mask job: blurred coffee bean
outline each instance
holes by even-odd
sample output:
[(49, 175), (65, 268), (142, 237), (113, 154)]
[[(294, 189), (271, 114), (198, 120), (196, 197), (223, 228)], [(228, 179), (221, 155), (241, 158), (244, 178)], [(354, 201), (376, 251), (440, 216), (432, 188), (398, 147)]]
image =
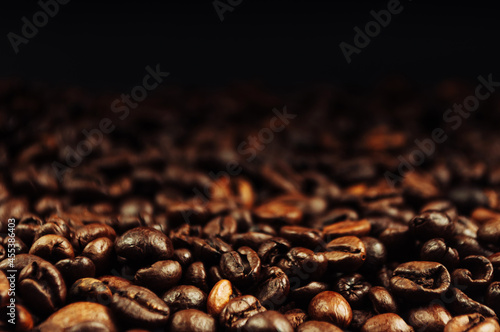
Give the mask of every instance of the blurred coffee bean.
[(57, 262), (55, 266), (61, 273), (67, 285), (72, 285), (77, 279), (84, 278), (93, 278), (95, 275), (95, 266), (92, 260), (86, 257), (82, 256), (78, 256), (73, 259), (64, 259)]
[(68, 300), (71, 302), (77, 302), (81, 301), (86, 302), (94, 302), (102, 304), (107, 306), (111, 303), (112, 293), (111, 291), (104, 283), (97, 279), (91, 278), (83, 278), (76, 281), (71, 287), (68, 291)]
[(278, 267), (268, 267), (263, 269), (262, 274), (262, 279), (259, 283), (256, 294), (256, 296), (264, 307), (268, 309), (273, 310), (285, 302), (290, 289), (290, 283), (287, 275)]
[(202, 310), (202, 311), (206, 310), (207, 299), (207, 295), (197, 287), (189, 285), (181, 285), (172, 288), (163, 294), (162, 298), (172, 311), (170, 312), (176, 312), (180, 310), (193, 309)]
[(284, 313), (285, 318), (288, 320), (293, 329), (296, 329), (301, 325), (307, 320), (307, 315), (303, 310), (299, 309), (291, 309), (293, 310), (289, 310)]
[(320, 293), (313, 298), (309, 304), (308, 315), (314, 320), (326, 321), (342, 328), (346, 328), (351, 323), (352, 317), (352, 311), (348, 302), (338, 293), (331, 291), (326, 291), (321, 293)]
[(169, 325), (169, 330), (173, 332), (182, 332), (186, 331), (201, 332), (213, 332), (217, 331), (217, 327), (216, 322), (213, 317), (199, 310), (193, 309), (185, 309), (177, 312), (172, 315), (171, 321)]
[(60, 260), (67, 259), (74, 259), (74, 253), (73, 248), (70, 242), (65, 238), (59, 235), (53, 235), (49, 234), (41, 237), (33, 243), (29, 251), (30, 254), (38, 256), (45, 259), (50, 262), (55, 263)]
[(269, 310), (252, 316), (248, 319), (244, 327), (244, 331), (269, 332), (293, 332), (294, 330), (288, 320), (280, 313), (276, 311)]
[(445, 239), (436, 238), (426, 241), (422, 246), (420, 252), (420, 259), (426, 261), (432, 261), (440, 263), (447, 267), (448, 269), (453, 270), (459, 263), (459, 255), (457, 250), (453, 248), (448, 246), (444, 240)]
[(406, 323), (401, 317), (396, 314), (392, 313), (385, 313), (378, 315), (374, 316), (368, 319), (361, 329), (362, 332), (380, 331), (397, 332), (414, 332), (413, 328)]
[(178, 262), (169, 260), (158, 261), (149, 267), (139, 269), (135, 275), (134, 279), (134, 283), (144, 286), (156, 292), (163, 292), (178, 283), (182, 276), (182, 267)]
[(437, 332), (442, 331), (447, 324), (452, 318), (451, 314), (442, 306), (438, 304), (433, 304), (427, 307), (425, 307), (412, 309), (409, 314), (408, 322), (414, 329), (418, 331), (433, 332)]
[(482, 315), (478, 313), (472, 313), (470, 314), (457, 316), (450, 320), (444, 329), (444, 332), (471, 332), (490, 331), (495, 332), (500, 331), (500, 326), (497, 321), (493, 318), (487, 318)]

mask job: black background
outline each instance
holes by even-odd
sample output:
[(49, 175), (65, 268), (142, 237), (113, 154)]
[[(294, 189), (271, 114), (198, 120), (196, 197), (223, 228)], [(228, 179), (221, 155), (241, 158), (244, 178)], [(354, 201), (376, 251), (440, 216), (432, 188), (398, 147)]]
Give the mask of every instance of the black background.
[(224, 86), (236, 81), (256, 80), (272, 86), (306, 84), (313, 82), (344, 83), (369, 86), (388, 74), (402, 73), (412, 81), (425, 84), (439, 81), (445, 78), (461, 77), (472, 81), (480, 74), (496, 73), (499, 56), (498, 38), (500, 29), (495, 2), (456, 2), (445, 3), (402, 0), (403, 9), (359, 55), (353, 55), (352, 64), (347, 64), (339, 47), (341, 41), (353, 43), (354, 26), (362, 27), (373, 18), (368, 13), (386, 8), (388, 1), (359, 2), (355, 1), (286, 1), (282, 0), (256, 1), (244, 0), (231, 12), (226, 12), (224, 22), (220, 21), (211, 1), (103, 1), (72, 0), (69, 4), (61, 6), (59, 13), (49, 21), (27, 45), (21, 45), (19, 54), (15, 54), (7, 38), (8, 31), (20, 34), (23, 15), (31, 20), (34, 13), (40, 9), (36, 1), (2, 1), (0, 51), (3, 78), (19, 77), (31, 82), (45, 82), (57, 85), (78, 85), (103, 89), (125, 89), (135, 85), (144, 75), (144, 66), (160, 63), (162, 69), (171, 73), (167, 84)]

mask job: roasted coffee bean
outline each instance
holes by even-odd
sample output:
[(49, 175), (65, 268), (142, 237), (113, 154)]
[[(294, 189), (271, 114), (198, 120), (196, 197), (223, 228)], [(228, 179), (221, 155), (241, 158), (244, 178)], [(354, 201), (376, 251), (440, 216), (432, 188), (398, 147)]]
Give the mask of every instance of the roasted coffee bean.
[(220, 269), (222, 274), (225, 278), (238, 285), (247, 285), (256, 282), (260, 276), (261, 268), (261, 264), (260, 259), (255, 251), (248, 247), (240, 247), (237, 251), (233, 251), (223, 254), (220, 261)]
[(473, 238), (477, 238), (477, 234), (479, 227), (475, 222), (468, 218), (464, 216), (458, 216), (454, 222), (454, 236), (465, 236)]
[(160, 260), (169, 260), (173, 255), (173, 248), (172, 243), (168, 237), (160, 231), (147, 227), (138, 227), (128, 231), (115, 240), (115, 250), (119, 261), (128, 264), (139, 266), (145, 266)]
[(462, 260), (461, 267), (454, 270), (451, 275), (451, 279), (455, 287), (464, 287), (469, 290), (483, 289), (489, 285), (493, 277), (493, 267), (490, 261), (485, 256), (468, 256)]
[(259, 232), (248, 232), (246, 233), (238, 234), (234, 234), (231, 238), (231, 243), (233, 244), (233, 248), (238, 248), (244, 246), (250, 247), (254, 250), (258, 250), (261, 245), (265, 242), (273, 238), (273, 235)]
[(170, 312), (175, 312), (181, 310), (189, 309), (206, 310), (207, 299), (207, 295), (197, 287), (190, 285), (181, 285), (172, 288), (163, 294), (162, 298), (172, 311)]
[(135, 275), (134, 279), (134, 283), (148, 288), (156, 292), (163, 292), (175, 285), (179, 282), (182, 276), (182, 267), (178, 262), (170, 260), (163, 261), (159, 261), (146, 268), (139, 269)]
[(362, 326), (366, 323), (367, 320), (374, 316), (374, 315), (371, 311), (361, 310), (353, 310), (353, 318), (349, 327), (352, 330), (357, 331), (361, 330)]
[(264, 204), (254, 209), (253, 214), (257, 221), (260, 221), (265, 223), (276, 224), (276, 223), (281, 224), (295, 225), (301, 222), (303, 217), (303, 213), (298, 207), (287, 204), (278, 200), (275, 200)]
[(240, 330), (244, 327), (247, 322), (249, 318), (259, 313), (266, 311), (266, 310), (260, 303), (257, 298), (250, 295), (243, 295), (231, 299), (223, 309), (220, 314), (220, 323), (223, 328), (230, 331), (235, 331)]
[(349, 208), (335, 208), (323, 216), (319, 218), (313, 224), (319, 228), (321, 228), (333, 224), (343, 221), (355, 220), (359, 219), (358, 213), (354, 210)]
[(73, 259), (64, 259), (57, 262), (55, 266), (61, 273), (67, 285), (71, 285), (77, 280), (81, 278), (93, 278), (95, 275), (95, 266), (93, 262), (88, 257), (78, 256)]
[(363, 275), (354, 273), (346, 275), (338, 279), (333, 288), (333, 290), (341, 294), (349, 303), (351, 307), (360, 307), (367, 301), (365, 301), (371, 286), (368, 282), (365, 281)]
[(375, 238), (371, 237), (361, 237), (360, 239), (365, 247), (366, 253), (366, 257), (365, 261), (361, 267), (362, 271), (371, 272), (375, 271), (382, 267), (385, 263), (387, 258), (387, 252), (385, 246), (382, 242)]
[(377, 314), (390, 313), (398, 313), (398, 307), (396, 301), (389, 291), (385, 288), (380, 286), (374, 286), (369, 290), (368, 295), (370, 300), (372, 304), (373, 309)]
[(449, 307), (452, 312), (457, 315), (463, 315), (467, 314), (478, 313), (484, 316), (489, 317), (494, 317), (495, 313), (492, 309), (474, 300), (468, 296), (460, 290), (454, 287), (450, 287), (450, 289), (445, 298), (448, 299)]
[(85, 302), (78, 302), (76, 303), (70, 304), (62, 308), (53, 314), (39, 326), (35, 327), (34, 331), (40, 332), (51, 331), (107, 331), (114, 332), (118, 330), (114, 317), (110, 309), (103, 305), (97, 303)]
[(323, 238), (323, 233), (319, 230), (298, 226), (283, 226), (280, 230), (280, 236), (291, 242), (294, 246), (303, 247), (314, 250), (318, 250), (323, 247), (324, 243)]
[(431, 306), (413, 309), (410, 312), (408, 318), (408, 322), (416, 331), (429, 332), (438, 332), (442, 331), (447, 324), (452, 318), (451, 314), (442, 306), (438, 304), (432, 304)]
[(151, 291), (143, 287), (133, 285), (117, 290), (113, 295), (111, 305), (113, 312), (121, 319), (131, 324), (152, 329), (159, 328), (166, 325), (170, 315), (170, 309), (166, 304)]
[(114, 241), (116, 237), (116, 233), (113, 228), (107, 225), (95, 223), (89, 224), (79, 228), (75, 231), (72, 241), (73, 248), (78, 252), (82, 250), (92, 241), (101, 237), (106, 237), (113, 241)]
[(393, 276), (390, 280), (391, 288), (395, 294), (404, 298), (410, 301), (423, 302), (438, 298), (447, 291), (450, 286), (450, 276), (446, 268), (442, 265), (435, 262), (416, 261), (400, 264), (394, 271)]
[(307, 315), (303, 310), (299, 309), (291, 309), (293, 310), (286, 311), (284, 314), (285, 318), (287, 319), (294, 330), (296, 329), (307, 320)]
[(458, 265), (459, 261), (459, 255), (457, 250), (448, 246), (444, 240), (445, 239), (436, 238), (428, 241), (424, 243), (420, 251), (420, 259), (424, 261), (432, 261), (440, 263), (447, 267), (448, 269), (452, 270)]
[(207, 223), (203, 229), (202, 234), (206, 237), (220, 237), (226, 240), (229, 240), (233, 234), (237, 232), (237, 221), (231, 216), (223, 216), (225, 217), (219, 216)]
[(456, 218), (458, 217), (458, 212), (455, 206), (449, 201), (441, 200), (443, 201), (432, 201), (426, 204), (422, 207), (420, 211), (421, 213), (429, 211), (437, 211), (442, 212), (448, 215), (452, 221), (457, 219)]
[(321, 321), (310, 320), (310, 321), (305, 322), (302, 324), (297, 328), (297, 332), (339, 332), (343, 331), (343, 330), (332, 324), (327, 322)]
[(494, 219), (486, 222), (481, 225), (478, 230), (477, 237), (480, 242), (486, 245), (490, 245), (494, 247), (494, 250), (500, 250), (500, 219)]
[(109, 276), (103, 276), (98, 279), (110, 288), (109, 289), (113, 292), (113, 293), (132, 284), (129, 280), (117, 276), (113, 276), (107, 275)]
[(7, 252), (3, 246), (1, 244), (0, 247), (0, 261), (5, 259), (7, 256)]
[(176, 312), (172, 316), (171, 321), (169, 325), (169, 330), (173, 332), (182, 332), (186, 331), (201, 332), (213, 332), (217, 331), (217, 327), (216, 322), (213, 317), (199, 310), (193, 309), (187, 309)]
[(95, 266), (96, 272), (99, 275), (104, 273), (109, 267), (112, 263), (115, 257), (114, 248), (114, 243), (110, 239), (105, 237), (101, 237), (90, 242), (86, 245), (81, 254), (83, 256), (91, 259)]
[(453, 242), (453, 246), (458, 252), (461, 257), (465, 257), (473, 255), (477, 255), (489, 257), (492, 253), (492, 252), (486, 249), (479, 243), (477, 239), (467, 236), (460, 235), (454, 237)]
[(270, 310), (251, 316), (248, 320), (245, 325), (243, 330), (247, 331), (266, 332), (293, 332), (294, 330), (288, 320), (280, 313), (276, 311)]
[(71, 302), (77, 302), (81, 301), (88, 302), (94, 302), (99, 303), (104, 305), (108, 305), (111, 303), (112, 293), (110, 289), (101, 281), (97, 279), (91, 278), (83, 278), (76, 281), (71, 287), (68, 292), (68, 300)]
[(71, 235), (71, 231), (69, 227), (65, 221), (61, 218), (56, 216), (52, 216), (47, 219), (45, 224), (41, 225), (37, 230), (34, 237), (34, 241), (35, 241), (44, 236), (50, 234), (59, 235), (68, 239), (70, 239)]
[(486, 292), (485, 299), (485, 304), (495, 311), (498, 317), (499, 315), (500, 317), (500, 282), (496, 281), (497, 282), (492, 282), (489, 286)]
[(331, 291), (327, 291), (320, 293), (313, 298), (309, 304), (308, 313), (312, 320), (325, 321), (334, 324), (339, 327), (346, 328), (351, 323), (352, 317), (352, 311), (348, 302), (338, 293)]
[(207, 299), (207, 312), (214, 316), (218, 316), (233, 296), (233, 288), (231, 282), (228, 280), (223, 279), (216, 283), (211, 290)]
[(349, 272), (355, 271), (361, 267), (366, 258), (366, 250), (364, 244), (359, 238), (352, 236), (345, 236), (333, 240), (327, 244), (325, 255), (328, 262), (328, 267), (334, 271)]
[(444, 329), (444, 332), (478, 332), (487, 331), (496, 332), (500, 331), (500, 326), (497, 321), (493, 318), (488, 318), (478, 313), (470, 313), (472, 314), (457, 316), (450, 320)]
[(188, 248), (191, 246), (191, 242), (194, 238), (201, 237), (201, 226), (197, 225), (182, 224), (182, 225), (173, 230), (169, 231), (169, 237), (176, 248)]
[(325, 227), (323, 231), (327, 239), (331, 239), (339, 237), (350, 236), (355, 236), (360, 237), (369, 235), (371, 229), (371, 225), (369, 221), (365, 219), (357, 221), (343, 221), (335, 223)]
[(291, 278), (292, 283), (291, 284), (291, 288), (290, 292), (289, 297), (298, 303), (307, 303), (313, 298), (320, 293), (330, 289), (330, 285), (324, 282), (314, 281), (308, 283), (302, 286), (303, 283), (300, 279), (299, 281), (297, 276)]
[(19, 291), (28, 308), (40, 313), (43, 315), (52, 313), (62, 306), (66, 300), (67, 290), (64, 280), (60, 272), (51, 263), (43, 261), (33, 261), (24, 267), (19, 274)]
[(205, 267), (202, 262), (195, 262), (187, 267), (184, 275), (184, 279), (185, 283), (196, 286), (205, 292), (208, 292), (209, 288), (208, 289), (207, 272)]
[(290, 290), (290, 283), (287, 275), (278, 267), (269, 267), (262, 270), (262, 278), (257, 289), (256, 296), (264, 307), (268, 309), (273, 310), (284, 303)]
[(190, 250), (183, 248), (178, 249), (174, 250), (173, 259), (174, 260), (180, 263), (183, 268), (187, 268), (193, 261), (193, 257), (191, 251), (188, 251)]
[[(310, 280), (317, 280), (321, 278), (326, 271), (328, 262), (327, 263), (326, 255), (320, 252), (316, 253), (309, 249), (299, 247), (295, 247), (290, 250), (277, 264), (278, 267), (290, 277), (288, 278), (298, 277), (302, 282), (306, 282)], [(291, 287), (297, 287), (295, 282)]]
[(272, 238), (268, 240), (261, 244), (258, 250), (258, 254), (261, 260), (262, 265), (273, 265), (287, 254), (287, 253), (291, 248), (290, 242), (282, 238)]
[(436, 211), (426, 211), (416, 216), (411, 220), (410, 224), (410, 228), (413, 234), (418, 238), (422, 240), (428, 240), (434, 238), (443, 238), (448, 239), (452, 236), (454, 229), (454, 225), (452, 221), (448, 215), (442, 212)]
[(232, 251), (232, 247), (220, 239), (212, 237), (207, 239), (195, 238), (191, 239), (191, 244), (193, 248), (193, 254), (196, 259), (212, 264), (217, 264), (221, 260), (221, 256), (226, 253)]
[(392, 313), (385, 313), (378, 315), (374, 316), (368, 319), (361, 329), (362, 332), (380, 331), (397, 332), (414, 332), (413, 328), (406, 323), (401, 317), (396, 314)]

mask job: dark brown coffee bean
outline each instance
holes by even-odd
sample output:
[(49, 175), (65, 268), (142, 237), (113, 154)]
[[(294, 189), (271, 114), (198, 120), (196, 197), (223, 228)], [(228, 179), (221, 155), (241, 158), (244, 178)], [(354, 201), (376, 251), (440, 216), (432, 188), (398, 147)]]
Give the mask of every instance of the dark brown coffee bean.
[(444, 332), (478, 332), (487, 331), (496, 332), (500, 331), (500, 326), (497, 321), (493, 318), (487, 318), (482, 315), (478, 313), (470, 313), (472, 314), (457, 316), (450, 320), (444, 329)]
[(460, 257), (465, 257), (473, 255), (485, 256), (486, 257), (491, 256), (492, 252), (486, 249), (479, 243), (477, 239), (467, 236), (459, 235), (454, 238), (452, 243), (454, 248), (459, 252)]
[(223, 254), (220, 261), (220, 268), (222, 275), (233, 283), (244, 286), (256, 282), (260, 276), (261, 268), (261, 264), (260, 259), (255, 251), (248, 247), (240, 247), (237, 251), (233, 251)]
[(187, 248), (191, 247), (192, 238), (201, 237), (201, 226), (197, 225), (182, 224), (182, 225), (173, 230), (169, 231), (169, 237), (172, 241), (173, 245), (177, 248)]
[(447, 270), (443, 265), (433, 262), (417, 261), (404, 263), (398, 266), (394, 271), (393, 276), (390, 280), (391, 288), (394, 293), (410, 301), (423, 302), (438, 298), (447, 291), (450, 286), (450, 276)]
[(101, 237), (108, 237), (111, 241), (115, 241), (116, 233), (113, 228), (107, 225), (102, 224), (94, 223), (79, 228), (75, 231), (72, 243), (74, 249), (79, 252), (83, 250), (90, 242)]
[(66, 299), (67, 289), (63, 278), (60, 272), (50, 263), (42, 260), (43, 261), (34, 261), (24, 267), (19, 274), (19, 291), (27, 306), (31, 309), (42, 314), (50, 314), (63, 305)]
[(249, 318), (259, 313), (266, 311), (266, 310), (260, 303), (257, 298), (250, 295), (244, 295), (233, 298), (229, 301), (220, 314), (220, 323), (223, 328), (229, 331), (235, 331), (239, 330), (243, 328), (247, 322)]
[(132, 285), (131, 281), (128, 280), (117, 276), (113, 276), (107, 275), (109, 276), (103, 276), (98, 279), (110, 288), (109, 289), (113, 292), (113, 293), (120, 289), (125, 288), (130, 285)]
[(489, 285), (493, 277), (493, 267), (490, 261), (485, 256), (468, 256), (462, 260), (461, 267), (454, 270), (451, 275), (452, 280), (454, 287), (464, 287), (468, 290), (484, 289)]
[(204, 292), (208, 292), (209, 288), (208, 287), (207, 272), (205, 266), (202, 262), (195, 262), (188, 266), (185, 272), (184, 277), (184, 282), (188, 284), (193, 285), (199, 288)]
[(299, 309), (291, 309), (293, 310), (289, 310), (284, 313), (285, 318), (288, 320), (293, 329), (296, 329), (307, 320), (307, 315), (303, 310)]
[(258, 250), (261, 245), (265, 242), (273, 238), (273, 235), (259, 232), (246, 232), (248, 233), (234, 234), (231, 238), (231, 243), (233, 244), (233, 248), (238, 248), (244, 246), (250, 247), (254, 250)]
[(206, 262), (210, 264), (217, 264), (221, 259), (222, 255), (231, 251), (232, 251), (232, 247), (219, 238), (212, 237), (207, 239), (195, 238), (191, 238), (191, 245), (193, 248), (193, 254), (195, 259), (200, 260)]
[(398, 307), (396, 301), (390, 292), (386, 288), (379, 286), (374, 286), (369, 290), (368, 295), (370, 300), (372, 304), (373, 309), (377, 314), (388, 313), (398, 313)]
[(398, 332), (414, 332), (413, 328), (406, 323), (401, 317), (396, 314), (392, 313), (386, 313), (378, 315), (372, 317), (366, 321), (361, 330), (363, 332), (379, 331)]
[(456, 208), (450, 201), (443, 200), (441, 201), (432, 201), (426, 204), (420, 209), (420, 213), (426, 212), (429, 211), (437, 211), (442, 212), (448, 215), (453, 222), (454, 219), (455, 221), (458, 216), (458, 212)]
[(299, 278), (296, 276), (291, 279), (293, 283), (291, 286), (292, 287), (290, 292), (289, 297), (298, 303), (307, 303), (318, 294), (325, 291), (330, 290), (330, 285), (324, 282), (314, 281), (308, 283), (302, 286), (304, 282), (300, 280), (296, 280)]
[(101, 237), (90, 242), (86, 245), (81, 254), (83, 256), (91, 259), (95, 266), (96, 272), (99, 275), (105, 273), (109, 268), (115, 258), (114, 247), (114, 243), (110, 239), (105, 237)]
[[(308, 281), (320, 279), (326, 271), (328, 262), (327, 263), (326, 255), (322, 253), (316, 253), (307, 248), (295, 247), (290, 250), (285, 257), (282, 258), (276, 265), (288, 275), (291, 282), (291, 288), (296, 288)], [(294, 281), (292, 284), (292, 277)]]
[(490, 284), (486, 292), (485, 299), (485, 304), (495, 311), (498, 317), (499, 315), (500, 317), (500, 283), (499, 281), (495, 281)]
[(459, 255), (457, 250), (448, 246), (444, 240), (445, 239), (436, 238), (428, 241), (424, 243), (420, 251), (420, 259), (426, 261), (432, 261), (440, 263), (447, 267), (448, 269), (452, 270), (458, 265), (459, 261)]
[(93, 278), (95, 275), (95, 266), (93, 262), (88, 257), (78, 256), (73, 259), (64, 259), (57, 262), (55, 266), (62, 274), (67, 285), (71, 285), (77, 280), (81, 278)]
[(345, 329), (351, 323), (352, 317), (352, 311), (348, 302), (338, 293), (331, 291), (326, 291), (321, 293), (320, 293), (313, 298), (309, 304), (308, 313), (311, 319), (328, 322)]
[[(12, 237), (8, 236), (4, 238), (3, 245), (6, 248), (13, 248), (16, 255), (25, 254), (29, 253), (29, 249), (23, 241), (18, 237), (17, 236), (13, 238)], [(14, 242), (10, 242), (8, 240), (12, 241), (14, 238)], [(9, 243), (12, 245), (10, 246), (9, 247)]]
[(120, 262), (137, 266), (145, 266), (160, 260), (169, 260), (173, 255), (173, 248), (172, 243), (168, 237), (160, 231), (147, 227), (139, 227), (128, 231), (118, 238), (115, 243), (115, 250)]
[(166, 325), (170, 315), (170, 309), (165, 303), (152, 292), (144, 287), (136, 286), (130, 286), (117, 290), (113, 295), (111, 305), (113, 312), (121, 319), (131, 324), (152, 329), (159, 328)]
[(257, 289), (256, 296), (264, 307), (268, 309), (272, 310), (278, 307), (284, 303), (290, 290), (290, 284), (289, 280), (287, 276), (280, 268), (276, 267), (269, 267), (262, 270), (262, 278)]
[(494, 219), (486, 222), (479, 227), (477, 235), (479, 241), (484, 244), (492, 246), (492, 248), (496, 248), (493, 250), (499, 250), (500, 244), (500, 219)]
[(328, 261), (328, 267), (334, 271), (351, 272), (355, 271), (361, 267), (366, 258), (366, 250), (364, 244), (359, 238), (352, 236), (346, 236), (337, 238), (328, 243), (325, 254), (326, 258)]
[(104, 305), (108, 305), (111, 303), (112, 293), (111, 291), (104, 283), (97, 279), (91, 278), (83, 278), (76, 281), (71, 287), (68, 292), (68, 300), (71, 302), (77, 302), (82, 301), (99, 303)]
[(282, 238), (272, 238), (268, 240), (261, 244), (258, 250), (258, 254), (261, 260), (262, 265), (273, 265), (277, 263), (280, 259), (284, 257), (291, 248), (290, 242)]
[(445, 298), (448, 300), (450, 310), (457, 315), (463, 315), (467, 314), (478, 313), (484, 316), (489, 317), (494, 317), (495, 313), (492, 309), (472, 299), (459, 289), (454, 287), (450, 287), (450, 289)]
[(217, 217), (206, 224), (202, 232), (205, 237), (220, 237), (226, 240), (229, 240), (233, 234), (237, 232), (237, 221), (231, 216), (227, 216), (223, 217)]
[(479, 228), (477, 224), (472, 220), (464, 216), (458, 216), (454, 222), (454, 236), (464, 236), (474, 238), (478, 237), (477, 236), (477, 232)]
[(52, 216), (47, 219), (45, 224), (41, 225), (37, 230), (34, 237), (34, 241), (35, 241), (44, 236), (50, 234), (59, 235), (68, 239), (70, 239), (71, 235), (71, 231), (69, 227), (63, 219), (56, 216)]
[(369, 319), (375, 315), (370, 311), (360, 310), (353, 310), (353, 320), (352, 320), (349, 328), (355, 331), (359, 331), (366, 322)]
[(280, 236), (291, 242), (294, 246), (303, 247), (314, 250), (318, 250), (324, 246), (323, 234), (320, 230), (298, 226), (283, 226), (280, 230)]
[(248, 319), (244, 327), (243, 331), (269, 332), (293, 332), (294, 330), (288, 320), (280, 313), (276, 311), (269, 310), (252, 316)]
[(217, 331), (217, 327), (216, 322), (213, 317), (199, 310), (193, 309), (185, 309), (177, 312), (173, 314), (169, 327), (169, 330), (173, 332), (182, 332), (186, 331), (201, 332), (213, 332)]
[(57, 235), (46, 235), (36, 240), (33, 244), (31, 248), (29, 254), (36, 255), (49, 261), (53, 263), (57, 262), (60, 260), (69, 258), (70, 259), (74, 259), (74, 252), (70, 242), (65, 238), (61, 236)]
[(343, 221), (335, 223), (325, 227), (323, 230), (326, 238), (329, 239), (347, 236), (355, 236), (360, 237), (369, 235), (371, 229), (371, 225), (369, 221), (365, 219), (361, 220), (355, 221)]
[(193, 261), (193, 257), (191, 251), (188, 251), (190, 250), (183, 248), (178, 249), (174, 250), (173, 259), (174, 260), (180, 263), (183, 268), (187, 268)]
[(134, 283), (148, 288), (156, 292), (163, 292), (175, 285), (179, 282), (182, 276), (182, 267), (178, 262), (170, 260), (163, 261), (159, 261), (146, 268), (139, 269), (135, 275), (134, 279)]
[(343, 330), (332, 324), (327, 322), (311, 320), (303, 323), (297, 328), (297, 332), (339, 332), (343, 331)]
[(408, 317), (408, 322), (415, 330), (424, 332), (438, 332), (442, 331), (447, 324), (452, 318), (451, 314), (442, 306), (437, 304), (433, 304), (427, 307), (417, 308), (411, 310)]
[(162, 298), (169, 307), (172, 312), (188, 309), (206, 310), (207, 295), (197, 287), (189, 285), (182, 285), (171, 288), (165, 294), (163, 294)]
[(410, 224), (410, 228), (413, 234), (418, 238), (422, 240), (428, 240), (434, 238), (443, 238), (448, 239), (452, 236), (454, 229), (454, 225), (452, 221), (449, 216), (442, 212), (436, 211), (426, 211), (415, 217), (411, 220)]
[[(53, 314), (45, 321), (34, 329), (34, 331), (42, 332), (49, 331), (79, 331), (107, 331), (114, 332), (118, 330), (114, 317), (110, 309), (101, 304), (88, 302), (78, 302), (67, 305)], [(83, 329), (78, 329), (79, 325)], [(90, 329), (84, 327), (91, 327)]]
[(211, 290), (208, 296), (207, 301), (207, 311), (210, 315), (214, 316), (218, 316), (233, 296), (233, 288), (231, 283), (229, 280), (223, 279), (216, 283)]
[(20, 304), (15, 304), (15, 308), (9, 308), (6, 306), (0, 309), (0, 316), (2, 321), (5, 322), (5, 328), (4, 326), (5, 331), (10, 331), (9, 326), (12, 326), (12, 318), (9, 314), (15, 312), (15, 317), (14, 321), (15, 327), (15, 331), (30, 331), (34, 328), (36, 318), (31, 314), (27, 308)]
[(361, 237), (360, 239), (363, 243), (365, 247), (366, 253), (366, 257), (365, 261), (361, 267), (362, 271), (371, 272), (375, 271), (382, 267), (385, 263), (387, 258), (387, 252), (385, 246), (382, 242), (375, 238), (371, 237)]
[(333, 290), (341, 294), (349, 303), (351, 307), (360, 307), (367, 301), (365, 301), (371, 286), (368, 282), (366, 282), (361, 274), (350, 274), (342, 277), (334, 284)]

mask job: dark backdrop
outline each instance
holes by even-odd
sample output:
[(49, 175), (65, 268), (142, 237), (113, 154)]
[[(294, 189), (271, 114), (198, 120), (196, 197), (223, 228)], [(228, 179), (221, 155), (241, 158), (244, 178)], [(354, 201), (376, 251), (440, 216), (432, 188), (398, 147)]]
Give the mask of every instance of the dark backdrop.
[(499, 55), (498, 38), (500, 30), (497, 17), (496, 3), (466, 2), (444, 3), (402, 0), (403, 9), (359, 55), (354, 55), (351, 64), (347, 64), (338, 45), (342, 41), (353, 43), (354, 26), (362, 27), (371, 20), (370, 11), (386, 8), (388, 1), (288, 1), (280, 0), (258, 1), (243, 0), (232, 12), (226, 12), (224, 22), (220, 21), (211, 1), (101, 1), (73, 0), (61, 7), (59, 13), (26, 45), (21, 45), (19, 54), (15, 54), (6, 36), (10, 31), (20, 34), (23, 15), (30, 19), (40, 8), (36, 1), (19, 0), (2, 2), (0, 13), (1, 31), (0, 45), (1, 77), (19, 77), (32, 81), (78, 85), (90, 87), (122, 89), (135, 85), (144, 75), (144, 66), (161, 63), (161, 68), (171, 72), (168, 83), (194, 85), (222, 85), (241, 80), (256, 80), (272, 85), (306, 84), (310, 82), (339, 82), (369, 85), (389, 73), (402, 73), (414, 81), (428, 83), (451, 77), (461, 77), (472, 80), (478, 75), (496, 72)]

